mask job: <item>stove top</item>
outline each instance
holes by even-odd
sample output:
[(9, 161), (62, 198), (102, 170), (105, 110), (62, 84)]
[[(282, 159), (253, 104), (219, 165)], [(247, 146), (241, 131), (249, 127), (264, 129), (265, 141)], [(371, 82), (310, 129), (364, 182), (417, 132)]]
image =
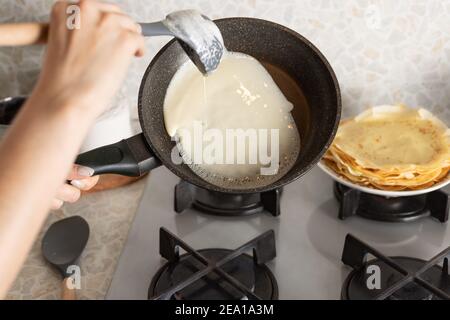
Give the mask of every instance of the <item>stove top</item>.
[[(450, 229), (447, 224), (428, 218), (402, 223), (375, 221), (356, 216), (345, 220), (338, 219), (339, 202), (334, 198), (332, 181), (316, 167), (298, 180), (284, 187), (279, 207), (280, 217), (275, 217), (268, 211), (239, 217), (210, 215), (201, 212), (190, 204), (180, 215), (174, 211), (174, 189), (180, 180), (165, 168), (159, 168), (151, 172), (138, 210), (119, 261), (107, 295), (108, 299), (147, 299), (149, 295), (156, 298), (174, 283), (157, 283), (171, 267), (171, 260), (159, 253), (160, 227), (165, 227), (191, 248), (195, 248), (204, 258), (218, 261), (230, 254), (230, 250), (237, 248), (270, 230), (274, 231), (277, 256), (263, 264), (276, 279), (279, 299), (340, 299), (342, 285), (352, 269), (340, 261), (347, 233), (351, 233), (390, 257), (401, 256), (427, 260), (450, 245)], [(202, 263), (188, 254), (178, 256), (183, 263), (177, 270), (176, 280), (185, 277), (186, 265), (202, 269)], [(256, 292), (252, 285), (253, 277), (238, 275), (227, 269), (236, 279)], [(243, 272), (249, 272), (250, 256), (243, 256), (242, 264), (246, 266)], [(247, 298), (243, 292), (230, 290), (234, 298)], [(195, 290), (187, 290), (182, 295), (195, 294)], [(443, 191), (448, 196), (450, 188)], [(154, 289), (150, 285), (154, 277)], [(213, 271), (209, 277), (216, 277)], [(391, 278), (390, 283), (398, 279)]]

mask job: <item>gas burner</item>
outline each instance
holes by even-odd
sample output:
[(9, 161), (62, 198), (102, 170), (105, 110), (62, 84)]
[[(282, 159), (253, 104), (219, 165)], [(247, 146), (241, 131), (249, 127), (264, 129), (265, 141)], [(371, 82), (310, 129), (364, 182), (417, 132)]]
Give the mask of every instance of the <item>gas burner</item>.
[(365, 193), (355, 189), (350, 188), (339, 183), (335, 182), (334, 187), (334, 194), (340, 203), (339, 214), (339, 218), (343, 220), (351, 216), (355, 215), (374, 220), (392, 222), (402, 222), (411, 221), (430, 216), (435, 218), (443, 223), (447, 221), (449, 216), (450, 202), (450, 195), (440, 189), (426, 194), (413, 196), (397, 197), (386, 197)]
[[(352, 235), (348, 234), (346, 238), (342, 258), (342, 262), (354, 269), (348, 276), (343, 285), (340, 298), (348, 300), (450, 300), (450, 277), (448, 265), (448, 260), (450, 257), (450, 247), (446, 249), (428, 261), (406, 257), (387, 257), (368, 245), (359, 240)], [(375, 271), (379, 270), (380, 279), (379, 286), (369, 290), (368, 283), (373, 284), (371, 277), (377, 276)], [(370, 254), (376, 258), (366, 262), (366, 256)], [(442, 262), (442, 266), (438, 265)]]
[(249, 215), (261, 212), (265, 210), (275, 216), (280, 216), (280, 197), (283, 189), (277, 189), (261, 193), (243, 194), (231, 194), (207, 190), (188, 183), (184, 181), (180, 181), (175, 188), (175, 198), (174, 205), (176, 213), (180, 213), (191, 207), (205, 213), (214, 215), (227, 216), (240, 216)]
[[(235, 250), (221, 249), (204, 249), (196, 251), (180, 239), (164, 228), (160, 228), (160, 255), (169, 261), (156, 273), (151, 282), (148, 293), (149, 299), (156, 300), (217, 300), (221, 299), (236, 300), (262, 300), (278, 300), (278, 290), (277, 283), (272, 273), (265, 263), (276, 257), (274, 232), (270, 230), (248, 242)], [(185, 250), (187, 254), (179, 255), (179, 248)], [(248, 250), (253, 250), (253, 256), (246, 254)]]

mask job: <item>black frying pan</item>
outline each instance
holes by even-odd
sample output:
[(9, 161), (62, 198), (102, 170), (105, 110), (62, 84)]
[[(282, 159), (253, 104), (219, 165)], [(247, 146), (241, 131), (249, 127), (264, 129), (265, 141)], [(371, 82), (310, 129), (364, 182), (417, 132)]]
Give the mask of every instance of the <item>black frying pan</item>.
[(285, 71), (302, 90), (308, 102), (304, 110), (294, 110), (293, 115), (302, 140), (301, 151), (295, 165), (287, 174), (277, 181), (267, 186), (249, 189), (228, 189), (208, 183), (198, 176), (185, 164), (175, 165), (171, 160), (171, 154), (174, 144), (164, 127), (163, 105), (167, 87), (176, 71), (188, 58), (179, 43), (175, 40), (170, 41), (154, 58), (145, 72), (139, 92), (138, 107), (140, 122), (143, 133), (115, 144), (99, 148), (80, 155), (76, 163), (93, 168), (96, 174), (105, 173), (115, 173), (133, 176), (137, 176), (162, 164), (182, 179), (203, 188), (226, 193), (240, 193), (261, 192), (276, 188), (291, 182), (305, 173), (318, 161), (333, 139), (340, 119), (341, 105), (339, 86), (332, 68), (318, 49), (302, 36), (283, 26), (267, 21), (250, 18), (228, 18), (215, 21), (222, 32), (226, 48), (231, 51), (243, 52), (256, 58), (262, 62), (271, 64)]
[[(171, 154), (174, 144), (164, 127), (163, 105), (167, 87), (176, 71), (188, 58), (181, 46), (175, 39), (171, 41), (159, 51), (146, 70), (140, 87), (138, 103), (139, 117), (143, 133), (111, 145), (101, 147), (79, 155), (75, 163), (93, 168), (96, 174), (113, 173), (131, 176), (138, 176), (162, 164), (182, 179), (205, 189), (228, 193), (247, 193), (267, 191), (291, 182), (305, 173), (315, 165), (329, 146), (336, 132), (340, 118), (341, 106), (340, 92), (337, 80), (331, 67), (320, 51), (301, 35), (283, 26), (263, 20), (251, 18), (228, 18), (215, 21), (222, 33), (226, 48), (231, 51), (243, 52), (256, 58), (260, 61), (282, 70), (302, 91), (308, 103), (294, 106), (293, 115), (302, 140), (301, 151), (293, 168), (279, 180), (267, 186), (249, 189), (227, 189), (209, 183), (200, 178), (185, 164), (177, 165), (171, 162)], [(281, 89), (289, 99), (289, 93), (280, 85)]]

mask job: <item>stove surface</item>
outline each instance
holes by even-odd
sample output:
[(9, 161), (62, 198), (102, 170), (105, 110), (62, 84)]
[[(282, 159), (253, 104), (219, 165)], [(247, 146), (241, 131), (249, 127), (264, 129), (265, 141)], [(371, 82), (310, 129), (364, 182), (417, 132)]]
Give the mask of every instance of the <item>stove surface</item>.
[[(274, 259), (266, 264), (272, 271), (278, 283), (279, 299), (340, 299), (342, 284), (352, 268), (343, 265), (341, 257), (346, 235), (350, 233), (387, 255), (394, 256), (407, 256), (427, 260), (450, 245), (450, 227), (431, 218), (425, 218), (412, 222), (397, 223), (372, 221), (359, 217), (351, 217), (343, 221), (337, 218), (339, 205), (333, 194), (333, 181), (316, 167), (295, 182), (284, 187), (281, 199), (281, 213), (279, 217), (274, 217), (268, 213), (262, 213), (241, 217), (226, 217), (207, 215), (191, 209), (178, 214), (174, 210), (174, 187), (180, 180), (165, 168), (161, 167), (151, 172), (137, 213), (131, 228), (107, 295), (106, 299), (147, 299), (148, 291), (153, 276), (167, 261), (159, 255), (159, 227), (165, 227), (196, 249), (213, 248), (234, 249), (271, 228), (275, 231), (277, 255)], [(448, 186), (445, 192), (450, 193)]]

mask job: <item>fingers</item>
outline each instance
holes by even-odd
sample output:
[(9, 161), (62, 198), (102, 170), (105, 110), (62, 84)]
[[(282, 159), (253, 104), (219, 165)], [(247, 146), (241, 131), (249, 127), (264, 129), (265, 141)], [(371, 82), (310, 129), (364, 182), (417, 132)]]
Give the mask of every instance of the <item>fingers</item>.
[(121, 41), (122, 46), (128, 49), (128, 47), (135, 56), (140, 57), (144, 55), (145, 49), (144, 37), (142, 35), (142, 27), (127, 15), (119, 13), (103, 13), (102, 19), (100, 19), (100, 25), (104, 27), (104, 32), (113, 32), (110, 30), (114, 30), (123, 37), (123, 41)]
[(98, 11), (107, 12), (121, 13), (122, 11), (120, 7), (116, 4), (109, 2), (105, 1), (91, 0), (80, 0), (76, 3), (71, 3), (71, 1), (65, 0), (61, 2), (63, 2), (67, 4), (67, 5), (74, 4), (78, 6), (81, 10), (81, 11), (94, 10)]
[(80, 198), (81, 192), (79, 189), (73, 186), (68, 184), (63, 184), (59, 189), (55, 197), (58, 200), (60, 200), (64, 202), (74, 203), (75, 202)]
[(136, 57), (140, 57), (144, 56), (145, 52), (145, 44), (144, 37), (140, 34), (129, 32), (129, 35), (131, 44), (133, 52)]
[(86, 191), (94, 187), (97, 183), (99, 179), (99, 176), (86, 177), (86, 175), (90, 173), (92, 174), (90, 170), (86, 170), (86, 167), (74, 165), (69, 175), (70, 180), (71, 178), (70, 184), (65, 184), (60, 187), (55, 197), (52, 202), (51, 207), (52, 210), (60, 209), (63, 206), (64, 202), (74, 203), (74, 202), (78, 201), (81, 195), (81, 191)]
[(121, 13), (103, 12), (102, 18), (100, 19), (100, 23), (103, 24), (107, 24), (106, 28), (111, 28), (113, 26), (118, 26), (126, 30), (139, 34), (141, 34), (142, 31), (141, 26), (128, 16), (128, 15)]
[(88, 167), (78, 165), (74, 164), (72, 168), (67, 177), (67, 180), (73, 180), (77, 179), (79, 180), (91, 177), (94, 173), (94, 170)]
[(51, 210), (55, 210), (59, 209), (63, 206), (64, 202), (61, 200), (57, 199), (53, 199), (51, 206)]
[(52, 210), (56, 210), (61, 208), (63, 206), (64, 202), (68, 202), (72, 203), (77, 201), (80, 197), (81, 192), (80, 191), (80, 190), (74, 187), (67, 184), (64, 184), (58, 191), (56, 197), (52, 200), (51, 207)]
[(92, 177), (91, 177), (83, 179), (75, 179), (70, 181), (70, 184), (80, 190), (85, 191), (89, 190), (95, 186), (98, 182), (99, 178), (99, 176), (94, 176)]
[(80, 14), (87, 14), (96, 13), (101, 15), (100, 20), (105, 19), (105, 15), (107, 20), (116, 20), (116, 23), (118, 23), (124, 28), (137, 33), (141, 33), (141, 28), (139, 24), (138, 24), (126, 14), (122, 10), (117, 4), (112, 3), (103, 1), (89, 0), (79, 0), (78, 3), (72, 3), (66, 0), (60, 0), (55, 3), (52, 8), (52, 20), (58, 20), (67, 18), (69, 13), (67, 10), (68, 6), (74, 5), (78, 7), (80, 11)]
[[(104, 26), (103, 30), (98, 28), (97, 32), (106, 33), (128, 34), (125, 37), (124, 45), (131, 49), (133, 54), (138, 57), (143, 56), (145, 47), (143, 38), (141, 34), (142, 30), (141, 26), (121, 10), (119, 6), (115, 4), (107, 2), (92, 0), (81, 0), (76, 4), (80, 11), (80, 15), (89, 17), (83, 20), (86, 25), (92, 23), (93, 28)], [(64, 36), (67, 32), (66, 20), (68, 16), (67, 10), (68, 6), (74, 4), (67, 1), (57, 1), (52, 8), (52, 14), (51, 25), (55, 25), (50, 29), (60, 41), (66, 41)]]
[(98, 10), (103, 15), (100, 20), (111, 20), (112, 23), (117, 23), (125, 29), (141, 34), (141, 28), (139, 24), (138, 24), (126, 14), (122, 10), (117, 4), (112, 3), (103, 1), (87, 0), (81, 0), (79, 3), (80, 7), (86, 9), (86, 11), (89, 6), (89, 9), (94, 8)]
[(101, 11), (105, 12), (122, 13), (122, 9), (116, 4), (105, 1), (95, 1), (91, 0), (90, 3)]
[(99, 177), (97, 176), (92, 176), (94, 170), (90, 168), (82, 166), (77, 165), (73, 165), (72, 169), (68, 175), (67, 180), (69, 180), (71, 185), (72, 185), (80, 190), (86, 191), (90, 189), (96, 185), (98, 181)]

